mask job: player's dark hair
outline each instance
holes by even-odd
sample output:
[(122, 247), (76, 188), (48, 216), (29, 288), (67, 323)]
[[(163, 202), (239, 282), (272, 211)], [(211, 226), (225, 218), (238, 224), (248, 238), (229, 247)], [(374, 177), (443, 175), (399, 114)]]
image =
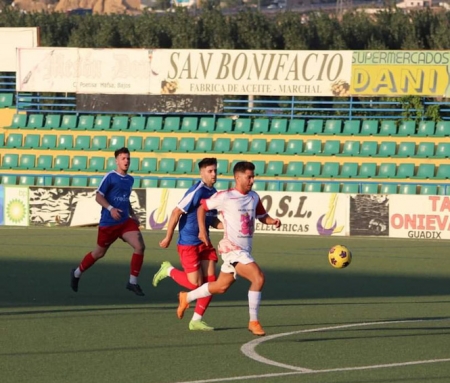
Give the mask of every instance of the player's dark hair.
[(217, 158), (203, 158), (198, 164), (199, 169), (205, 168), (205, 167), (213, 165), (217, 165)]
[(130, 154), (130, 152), (128, 148), (124, 147), (121, 148), (116, 150), (115, 150), (114, 154), (116, 159), (119, 155), (120, 154)]
[(233, 174), (239, 172), (243, 173), (248, 170), (254, 171), (255, 170), (255, 166), (252, 162), (246, 161), (240, 161), (242, 162), (237, 162), (234, 166), (233, 170)]

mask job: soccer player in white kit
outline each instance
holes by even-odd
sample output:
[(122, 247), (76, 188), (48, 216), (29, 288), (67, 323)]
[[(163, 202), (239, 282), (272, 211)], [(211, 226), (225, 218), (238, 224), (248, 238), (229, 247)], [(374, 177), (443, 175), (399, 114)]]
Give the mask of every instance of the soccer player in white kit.
[(258, 314), (261, 298), (261, 293), (265, 279), (263, 273), (251, 255), (253, 237), (256, 219), (265, 224), (281, 227), (281, 220), (270, 217), (263, 206), (257, 193), (252, 190), (255, 176), (254, 172), (255, 166), (252, 162), (243, 161), (237, 163), (234, 167), (235, 188), (218, 192), (209, 198), (201, 201), (201, 205), (198, 209), (199, 237), (205, 245), (210, 243), (205, 224), (206, 211), (216, 209), (222, 216), (224, 231), (224, 238), (219, 242), (218, 249), (223, 261), (217, 281), (206, 283), (191, 292), (179, 292), (179, 305), (177, 311), (178, 318), (182, 319), (185, 311), (194, 300), (216, 294), (224, 294), (236, 279), (236, 274), (251, 282), (248, 294), (250, 319), (248, 328), (254, 335), (263, 336), (265, 332), (258, 319)]

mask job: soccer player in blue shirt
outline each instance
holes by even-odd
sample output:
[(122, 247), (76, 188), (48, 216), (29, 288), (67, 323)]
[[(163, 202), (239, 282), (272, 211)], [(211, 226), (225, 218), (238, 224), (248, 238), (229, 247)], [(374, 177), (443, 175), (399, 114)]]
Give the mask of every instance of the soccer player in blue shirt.
[(133, 252), (131, 260), (130, 275), (126, 288), (139, 296), (143, 296), (144, 294), (137, 281), (143, 262), (145, 247), (144, 241), (139, 228), (139, 222), (137, 217), (134, 212), (130, 202), (130, 197), (134, 180), (132, 176), (127, 173), (130, 165), (130, 153), (128, 149), (125, 147), (115, 150), (116, 170), (111, 171), (104, 176), (96, 192), (96, 202), (102, 206), (101, 215), (98, 231), (97, 243), (97, 247), (86, 255), (77, 268), (71, 271), (71, 289), (77, 293), (80, 276), (98, 260), (104, 256), (112, 243), (113, 243), (119, 238), (126, 242), (133, 248)]
[[(215, 271), (215, 265), (218, 260), (215, 248), (210, 243), (206, 245), (198, 238), (199, 230), (197, 215), (197, 209), (200, 205), (200, 201), (207, 198), (216, 193), (215, 184), (217, 176), (217, 158), (205, 158), (198, 163), (201, 179), (188, 189), (183, 198), (173, 210), (170, 217), (165, 238), (159, 242), (160, 248), (166, 248), (170, 245), (176, 226), (179, 225), (179, 234), (177, 247), (183, 271), (175, 268), (167, 261), (163, 262), (158, 272), (154, 276), (152, 284), (156, 287), (161, 280), (169, 276), (180, 285), (190, 290), (194, 289), (206, 282), (212, 282), (216, 280)], [(195, 331), (211, 331), (215, 329), (201, 320), (211, 300), (211, 296), (197, 301), (193, 317), (189, 324), (189, 329)], [(212, 226), (216, 228), (223, 228), (222, 224), (217, 217), (217, 211), (213, 210), (206, 217), (206, 227)]]

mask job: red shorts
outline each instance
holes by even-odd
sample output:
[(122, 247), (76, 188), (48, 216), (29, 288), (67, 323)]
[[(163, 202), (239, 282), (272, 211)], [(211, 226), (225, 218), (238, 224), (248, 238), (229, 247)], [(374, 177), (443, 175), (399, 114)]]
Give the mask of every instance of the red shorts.
[(200, 262), (204, 260), (210, 260), (216, 262), (218, 261), (216, 250), (211, 246), (207, 246), (203, 243), (198, 245), (177, 245), (177, 249), (180, 257), (181, 264), (186, 273), (192, 272), (196, 271), (200, 269)]
[(119, 238), (123, 239), (122, 237), (124, 233), (135, 231), (139, 231), (139, 227), (136, 221), (130, 218), (122, 223), (116, 225), (106, 226), (102, 226), (98, 228), (98, 233), (97, 244), (101, 247), (105, 248), (109, 246), (113, 243)]

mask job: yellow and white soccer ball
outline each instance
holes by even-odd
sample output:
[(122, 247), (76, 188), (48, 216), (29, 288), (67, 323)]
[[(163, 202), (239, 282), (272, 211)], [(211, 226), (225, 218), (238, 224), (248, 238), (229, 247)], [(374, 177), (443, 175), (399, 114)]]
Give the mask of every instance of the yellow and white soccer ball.
[(334, 245), (329, 251), (328, 255), (329, 263), (335, 268), (339, 268), (339, 269), (347, 267), (351, 262), (352, 260), (352, 253), (347, 247), (343, 245)]

